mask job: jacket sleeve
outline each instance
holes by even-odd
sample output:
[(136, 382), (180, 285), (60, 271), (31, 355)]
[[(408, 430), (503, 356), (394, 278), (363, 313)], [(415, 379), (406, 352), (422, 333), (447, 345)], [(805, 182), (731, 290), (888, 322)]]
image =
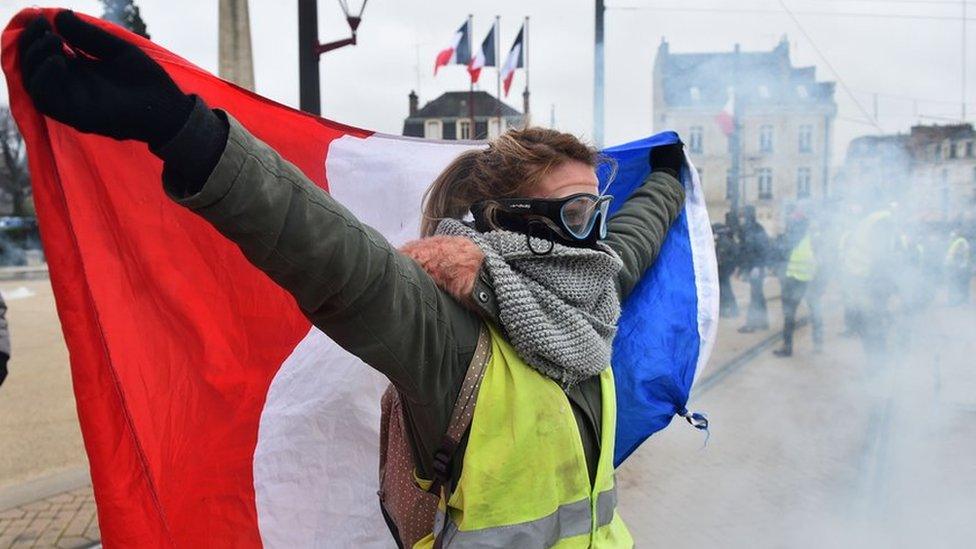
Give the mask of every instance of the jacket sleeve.
[(664, 172), (657, 171), (650, 174), (643, 184), (630, 196), (626, 202), (609, 221), (606, 243), (617, 252), (623, 262), (623, 266), (618, 277), (618, 290), (622, 301), (629, 295), (646, 270), (652, 265), (658, 254), (668, 231), (683, 206), (685, 198), (684, 188), (676, 178)]
[(476, 343), (480, 319), (437, 288), (432, 279), (414, 261), (396, 251), (378, 232), (362, 223), (301, 172), (228, 116), (228, 136), (219, 160), (202, 185), (189, 183), (167, 163), (163, 173), (164, 186), (171, 198), (204, 218), (241, 249), (247, 259), (294, 296), (299, 307), (311, 322), (347, 350), (388, 377), (408, 400), (421, 405), (452, 398)]

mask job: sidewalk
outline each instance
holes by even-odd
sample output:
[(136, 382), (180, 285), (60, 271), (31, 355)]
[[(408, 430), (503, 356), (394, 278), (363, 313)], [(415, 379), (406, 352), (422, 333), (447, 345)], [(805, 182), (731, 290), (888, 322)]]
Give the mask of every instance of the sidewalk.
[(38, 547), (52, 547), (68, 549), (84, 548), (96, 546), (100, 538), (96, 509), (91, 486), (87, 471), (74, 469), (25, 483), (0, 489), (0, 549)]

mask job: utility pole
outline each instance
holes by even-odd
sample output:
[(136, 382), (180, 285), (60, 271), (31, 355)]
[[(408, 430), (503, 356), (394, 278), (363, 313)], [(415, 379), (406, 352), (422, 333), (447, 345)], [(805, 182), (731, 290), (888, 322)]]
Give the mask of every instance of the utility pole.
[(733, 114), (733, 131), (729, 137), (730, 141), (731, 163), (731, 182), (730, 193), (731, 211), (737, 216), (740, 207), (741, 197), (742, 178), (741, 171), (741, 142), (740, 138), (741, 126), (739, 119), (739, 106), (735, 104), (735, 110)]
[(604, 139), (604, 26), (605, 4), (604, 0), (595, 0), (595, 37), (594, 60), (594, 107), (593, 111), (594, 123), (593, 138), (597, 148), (602, 148)]
[(298, 0), (298, 20), (300, 107), (302, 111), (317, 115), (321, 114), (320, 95), (320, 77), (318, 56), (315, 50), (318, 44), (317, 0)]
[[(351, 31), (351, 37), (344, 39), (323, 44), (319, 43), (318, 31), (317, 0), (298, 0), (299, 79), (300, 95), (300, 107), (303, 111), (317, 115), (321, 114), (319, 58), (322, 54), (349, 45), (357, 45), (357, 32), (367, 0), (364, 0), (357, 15), (351, 15), (347, 10), (344, 14)], [(343, 1), (342, 6), (346, 9), (346, 5)]]

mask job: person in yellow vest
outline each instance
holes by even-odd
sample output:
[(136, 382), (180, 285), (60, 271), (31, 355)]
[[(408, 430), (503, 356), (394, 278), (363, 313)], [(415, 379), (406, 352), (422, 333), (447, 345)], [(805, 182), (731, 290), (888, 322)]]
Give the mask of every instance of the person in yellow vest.
[(845, 270), (854, 323), (867, 354), (872, 357), (882, 357), (887, 351), (887, 336), (891, 321), (887, 304), (895, 290), (893, 277), (897, 262), (897, 234), (892, 207), (875, 210), (857, 222), (845, 243), (842, 268)]
[(784, 236), (785, 242), (790, 246), (781, 291), (781, 300), (784, 320), (783, 327), (783, 346), (773, 352), (776, 356), (788, 357), (793, 354), (794, 335), (796, 327), (796, 315), (800, 302), (806, 297), (811, 313), (814, 334), (815, 352), (821, 351), (823, 343), (822, 326), (819, 303), (819, 292), (810, 292), (810, 287), (818, 273), (818, 266), (808, 220), (801, 214), (797, 214), (790, 223)]
[[(77, 130), (145, 146), (163, 162), (162, 185), (170, 199), (206, 221), (239, 246), (242, 255), (293, 296), (312, 324), (391, 381), (400, 395), (418, 482), (434, 480), (441, 516), (420, 539), (397, 538), (397, 544), (415, 547), (497, 547), (630, 548), (634, 542), (618, 514), (613, 464), (617, 407), (610, 356), (621, 305), (656, 258), (669, 228), (683, 206), (686, 194), (679, 178), (685, 158), (681, 142), (652, 148), (648, 176), (610, 219), (609, 196), (602, 195), (595, 170), (601, 155), (573, 135), (536, 127), (513, 129), (480, 147), (461, 152), (435, 180), (424, 198), (421, 240), (398, 250), (227, 112), (209, 107), (200, 97), (186, 93), (143, 50), (63, 10), (50, 23), (40, 16), (29, 23), (19, 39), (22, 81), (38, 112)], [(465, 432), (443, 445), (458, 408), (473, 416)], [(455, 406), (462, 393), (477, 404), (474, 408)]]
[(972, 274), (972, 268), (971, 247), (969, 242), (958, 228), (951, 232), (949, 241), (950, 243), (945, 256), (944, 264), (948, 285), (949, 305), (962, 305), (968, 303), (969, 299)]

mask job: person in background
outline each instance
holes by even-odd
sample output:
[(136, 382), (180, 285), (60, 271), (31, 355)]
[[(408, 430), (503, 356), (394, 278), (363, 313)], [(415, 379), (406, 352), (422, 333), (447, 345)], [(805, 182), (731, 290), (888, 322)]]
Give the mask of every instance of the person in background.
[(738, 329), (740, 333), (749, 333), (759, 330), (767, 330), (769, 326), (767, 308), (763, 285), (765, 277), (765, 265), (769, 250), (769, 238), (765, 229), (757, 222), (755, 206), (746, 206), (743, 211), (743, 219), (739, 233), (739, 274), (750, 282), (750, 301), (745, 325)]
[(8, 324), (6, 318), (7, 307), (1, 294), (0, 297), (0, 387), (6, 379), (8, 372), (7, 365), (10, 357), (11, 347)]
[(788, 357), (793, 354), (793, 343), (796, 326), (796, 314), (800, 302), (805, 296), (810, 309), (815, 351), (822, 351), (823, 342), (822, 325), (820, 310), (820, 296), (823, 288), (813, 284), (818, 272), (818, 266), (808, 220), (800, 213), (794, 216), (783, 236), (784, 249), (789, 249), (784, 276), (781, 296), (784, 320), (783, 327), (783, 345), (773, 353), (777, 356)]
[(738, 316), (738, 309), (737, 302), (731, 282), (731, 278), (735, 271), (737, 258), (737, 247), (733, 231), (729, 226), (717, 222), (713, 227), (718, 268), (718, 272), (720, 287), (720, 318), (733, 318)]
[(845, 270), (850, 274), (848, 278), (854, 311), (855, 325), (862, 340), (866, 353), (873, 358), (883, 357), (887, 351), (887, 336), (891, 321), (887, 303), (894, 292), (893, 272), (897, 269), (896, 255), (896, 226), (892, 207), (879, 209), (859, 221), (852, 231), (845, 246), (843, 261)]
[(972, 273), (971, 260), (971, 249), (970, 244), (957, 226), (950, 234), (949, 245), (945, 258), (944, 263), (948, 286), (949, 304), (955, 306), (967, 304), (969, 300)]

